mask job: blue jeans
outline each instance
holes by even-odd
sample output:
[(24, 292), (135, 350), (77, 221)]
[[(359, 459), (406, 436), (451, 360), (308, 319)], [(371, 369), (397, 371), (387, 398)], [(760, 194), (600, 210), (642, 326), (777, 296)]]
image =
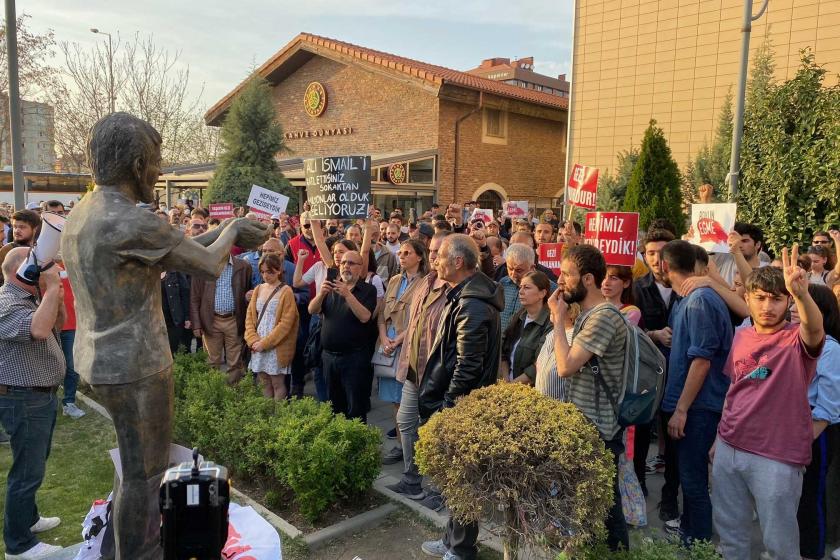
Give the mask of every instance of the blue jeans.
[[(328, 385), (323, 371), (323, 367), (317, 367), (312, 369), (316, 392), (316, 397), (319, 403), (328, 401)], [(316, 328), (320, 324), (321, 318), (320, 314), (315, 314), (311, 316), (309, 326), (310, 332)]]
[(709, 481), (708, 454), (715, 440), (721, 413), (705, 410), (689, 410), (684, 430), (685, 436), (677, 442), (677, 458), (680, 484), (683, 494), (683, 511), (681, 519), (681, 526), (684, 543), (689, 544), (695, 540), (712, 540), (712, 506), (709, 491)]
[(29, 528), (39, 520), (39, 514), (35, 499), (36, 493), (43, 481), (56, 419), (57, 401), (55, 393), (45, 393), (22, 389), (10, 389), (6, 395), (0, 395), (0, 421), (11, 439), (12, 465), (8, 474), (4, 518), (4, 540), (7, 554), (20, 554), (35, 546), (39, 541)]
[(62, 400), (62, 404), (75, 403), (77, 386), (78, 386), (79, 374), (74, 370), (73, 351), (75, 335), (75, 330), (61, 331), (60, 338), (61, 344), (66, 363), (66, 370), (63, 382), (64, 390), (64, 396)]

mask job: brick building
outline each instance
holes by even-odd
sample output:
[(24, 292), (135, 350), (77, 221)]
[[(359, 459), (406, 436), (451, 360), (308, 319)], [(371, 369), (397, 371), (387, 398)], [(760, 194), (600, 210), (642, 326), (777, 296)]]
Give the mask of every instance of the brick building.
[[(282, 126), (290, 154), (279, 154), (280, 167), (293, 184), (303, 186), (302, 158), (348, 154), (371, 155), (374, 203), (386, 211), (398, 206), (426, 210), (434, 200), (443, 204), (478, 199), (485, 208), (499, 208), (503, 199), (529, 200), (539, 208), (558, 204), (554, 198), (562, 195), (562, 171), (565, 158), (567, 98), (425, 63), (302, 32), (256, 70), (272, 85), (278, 120)], [(231, 102), (244, 82), (211, 107), (204, 117), (208, 125), (220, 126)]]
[(566, 79), (566, 75), (562, 74), (555, 78), (534, 72), (534, 60), (532, 56), (520, 59), (498, 58), (485, 59), (479, 67), (466, 71), (471, 74), (525, 88), (532, 89), (564, 97), (569, 97), (570, 84)]

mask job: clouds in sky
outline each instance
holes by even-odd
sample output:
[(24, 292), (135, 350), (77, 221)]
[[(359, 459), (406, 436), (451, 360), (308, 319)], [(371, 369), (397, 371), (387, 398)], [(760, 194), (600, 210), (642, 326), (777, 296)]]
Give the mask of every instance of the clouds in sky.
[(261, 64), (300, 32), (304, 31), (439, 65), (462, 70), (477, 66), (484, 58), (534, 56), (537, 72), (553, 75), (569, 72), (572, 37), (573, 0), (520, 0), (513, 2), (498, 0), (424, 0), (420, 1), (376, 0), (240, 0), (236, 2), (216, 0), (147, 0), (141, 3), (122, 0), (41, 0), (27, 4), (18, 0), (18, 12), (31, 14), (30, 26), (37, 31), (53, 28), (57, 40), (91, 44), (104, 37), (90, 33), (91, 27), (125, 36), (153, 33), (158, 44), (181, 54), (180, 62), (190, 65), (192, 87), (198, 93), (204, 83), (204, 101), (209, 107), (242, 80), (253, 66)]

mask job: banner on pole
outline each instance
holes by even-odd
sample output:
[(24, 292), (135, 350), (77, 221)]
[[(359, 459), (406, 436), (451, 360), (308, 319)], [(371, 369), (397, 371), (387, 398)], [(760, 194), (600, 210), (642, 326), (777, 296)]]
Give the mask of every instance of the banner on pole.
[(368, 207), (371, 202), (371, 179), (370, 174), (371, 160), (370, 156), (336, 156), (334, 157), (313, 158), (304, 160), (304, 165), (307, 195), (311, 208), (308, 215), (312, 219), (329, 219), (366, 218), (368, 214)]
[(598, 168), (575, 164), (571, 173), (566, 191), (566, 203), (585, 209), (591, 210), (596, 208), (596, 202), (598, 179), (599, 172)]
[(718, 203), (714, 204), (693, 204), (691, 212), (692, 217), (691, 224), (693, 235), (691, 242), (701, 246), (711, 253), (729, 253), (728, 236), (735, 226), (737, 205), (733, 203)]
[(539, 264), (551, 270), (559, 279), (564, 243), (544, 243), (539, 245), (538, 254), (539, 260)]
[(528, 201), (508, 201), (504, 207), (504, 216), (515, 219), (522, 218), (527, 218), (529, 207)]
[(221, 220), (234, 217), (234, 203), (211, 203), (208, 208), (210, 217), (219, 219)]
[(607, 265), (620, 266), (632, 266), (636, 263), (637, 253), (639, 214), (628, 212), (595, 212), (586, 214), (584, 242), (594, 246), (600, 250), (604, 256)]
[(288, 205), (289, 197), (254, 184), (250, 192), (247, 204), (251, 210), (269, 215), (278, 214), (285, 212)]

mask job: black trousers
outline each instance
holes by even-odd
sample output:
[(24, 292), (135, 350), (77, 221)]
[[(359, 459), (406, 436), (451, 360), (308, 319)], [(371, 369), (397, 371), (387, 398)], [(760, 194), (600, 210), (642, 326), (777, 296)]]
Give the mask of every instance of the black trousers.
[(328, 398), (335, 413), (342, 413), (348, 418), (359, 418), (366, 424), (370, 401), (370, 392), (368, 378), (371, 356), (367, 346), (351, 352), (339, 353), (322, 350), (322, 364), (323, 372), (328, 388)]
[(647, 457), (650, 445), (652, 425), (656, 420), (654, 419), (651, 423), (635, 426), (634, 441), (634, 456), (633, 460), (634, 464), (634, 470), (646, 497), (647, 496), (646, 479), (646, 465)]
[(464, 525), (455, 520), (450, 514), (446, 530), (443, 541), (450, 551), (463, 560), (475, 560), (477, 553), (477, 547), (476, 545), (479, 532), (479, 527), (478, 523), (471, 523)]
[(678, 496), (680, 484), (679, 471), (677, 457), (677, 442), (669, 436), (667, 427), (673, 413), (667, 413), (661, 410), (659, 414), (660, 422), (660, 426), (659, 437), (664, 438), (665, 446), (665, 469), (664, 476), (665, 484), (663, 485), (661, 497), (662, 506), (666, 508), (671, 508), (674, 512), (678, 512)]
[(622, 507), (622, 502), (618, 480), (619, 458), (624, 451), (621, 431), (615, 439), (608, 441), (604, 441), (607, 450), (612, 453), (615, 470), (615, 475), (613, 481), (613, 503), (609, 510), (605, 524), (607, 531), (607, 543), (611, 551), (617, 551), (622, 547), (629, 550), (629, 535)]
[(171, 353), (174, 355), (182, 345), (189, 353), (193, 335), (191, 331), (183, 327), (183, 325), (177, 326), (166, 317), (166, 325), (169, 344)]
[(827, 427), (819, 437), (812, 443), (812, 456), (811, 463), (807, 466), (803, 479), (802, 491), (797, 515), (800, 537), (800, 555), (805, 558), (819, 559), (824, 557), (825, 551), (827, 520), (827, 505), (826, 501), (827, 487), (827, 472), (832, 460), (836, 458), (840, 433), (840, 424)]

